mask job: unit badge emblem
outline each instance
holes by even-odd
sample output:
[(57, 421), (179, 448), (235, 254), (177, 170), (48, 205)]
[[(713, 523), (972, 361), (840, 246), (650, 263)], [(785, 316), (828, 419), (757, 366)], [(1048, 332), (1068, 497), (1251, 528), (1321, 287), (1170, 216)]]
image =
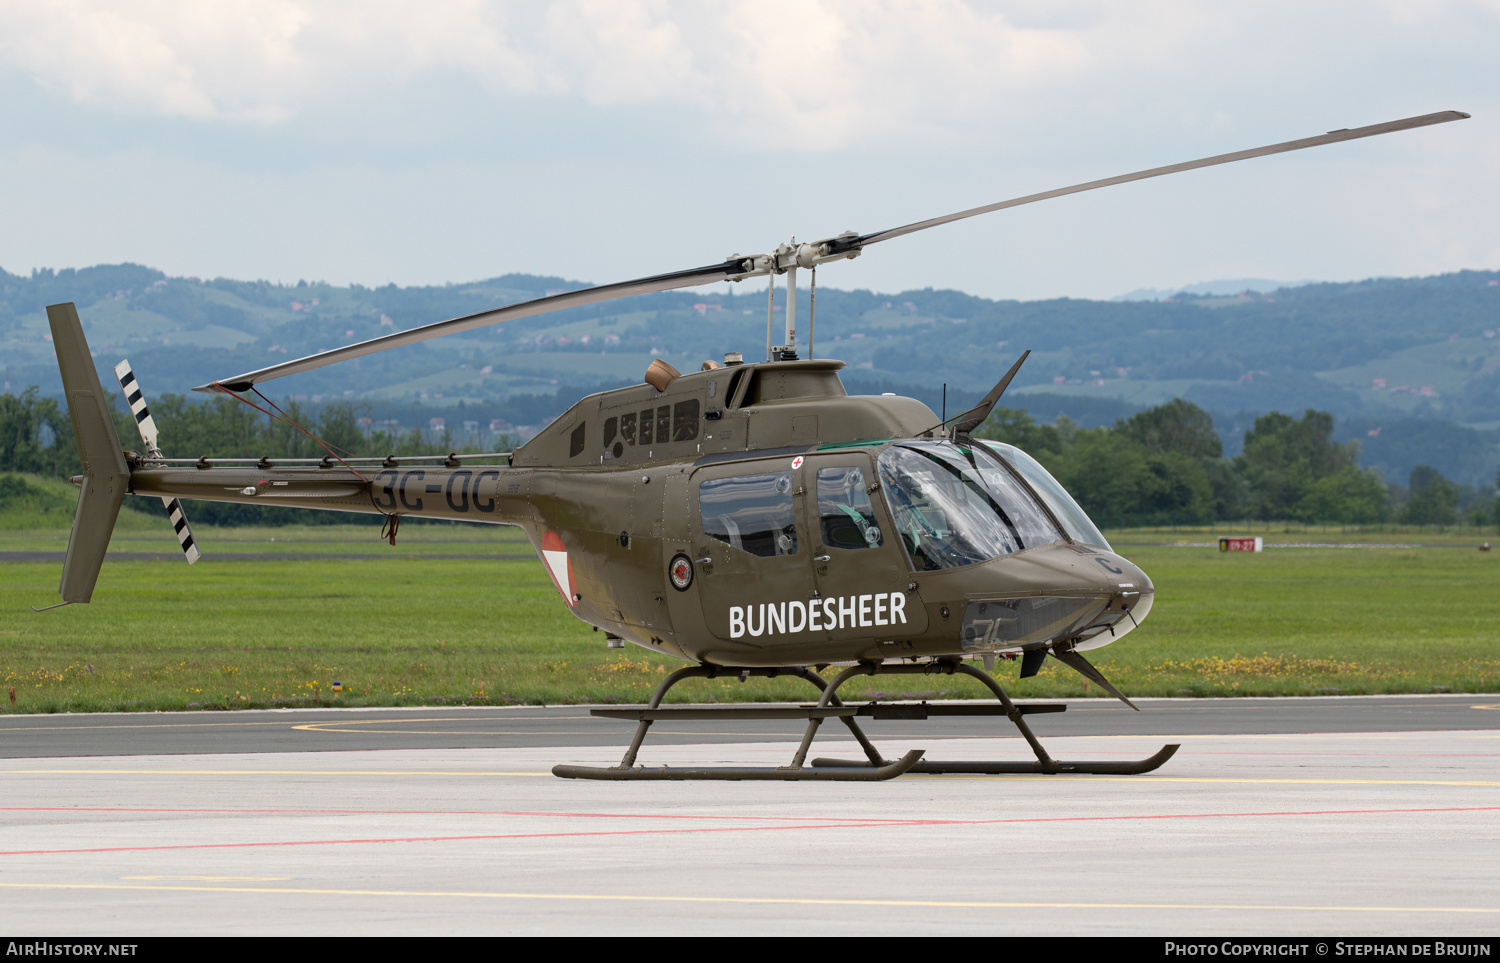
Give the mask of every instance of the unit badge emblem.
[(686, 555), (677, 554), (672, 559), (669, 565), (669, 577), (672, 584), (678, 591), (686, 591), (693, 581), (694, 569), (691, 561)]

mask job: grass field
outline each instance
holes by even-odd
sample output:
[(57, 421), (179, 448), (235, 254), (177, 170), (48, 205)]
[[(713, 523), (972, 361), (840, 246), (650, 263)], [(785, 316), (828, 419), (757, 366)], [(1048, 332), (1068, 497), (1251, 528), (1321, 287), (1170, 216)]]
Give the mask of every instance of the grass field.
[[(642, 700), (676, 661), (639, 649), (607, 650), (602, 636), (568, 615), (538, 562), (494, 557), (530, 552), (515, 529), (429, 524), (405, 527), (394, 550), (364, 526), (198, 531), (206, 559), (189, 569), (168, 531), (138, 526), (117, 533), (112, 551), (160, 553), (161, 561), (108, 561), (92, 603), (35, 615), (26, 606), (55, 601), (60, 562), (0, 562), (0, 711), (26, 712), (346, 705), (614, 702)], [(1268, 545), (1349, 542), (1349, 547), (1271, 547), (1257, 556), (1170, 544), (1211, 541), (1208, 530), (1113, 532), (1118, 548), (1145, 568), (1159, 588), (1155, 607), (1141, 629), (1090, 656), (1125, 692), (1135, 695), (1252, 695), (1500, 690), (1500, 649), (1495, 640), (1500, 553), (1480, 553), (1475, 534), (1314, 531), (1266, 531)], [(693, 681), (673, 691), (684, 701), (807, 699), (812, 688), (789, 680)], [(1051, 661), (1038, 677), (1020, 682), (1014, 663), (1000, 663), (996, 674), (1020, 697), (1100, 695), (1071, 670)], [(845, 692), (934, 698), (979, 696), (973, 681), (899, 676)], [(66, 530), (0, 531), (0, 551), (62, 551)], [(215, 554), (264, 554), (265, 560), (215, 560)]]

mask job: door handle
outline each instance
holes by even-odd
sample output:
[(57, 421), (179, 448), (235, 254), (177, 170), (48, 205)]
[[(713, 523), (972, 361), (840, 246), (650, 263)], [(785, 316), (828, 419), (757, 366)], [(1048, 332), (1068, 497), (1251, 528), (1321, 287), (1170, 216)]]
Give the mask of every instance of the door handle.
[(831, 555), (822, 555), (820, 556), (815, 556), (813, 560), (816, 562), (826, 562), (831, 559)]

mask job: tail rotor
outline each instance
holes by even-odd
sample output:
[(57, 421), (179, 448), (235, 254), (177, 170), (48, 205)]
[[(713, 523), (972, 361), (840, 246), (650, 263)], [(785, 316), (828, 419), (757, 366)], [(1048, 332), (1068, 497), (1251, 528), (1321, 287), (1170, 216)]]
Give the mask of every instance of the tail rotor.
[[(158, 430), (127, 358), (120, 362), (114, 369), (129, 408), (146, 448), (147, 460), (163, 457), (158, 444)], [(175, 497), (162, 497), (162, 502), (168, 513), (188, 564), (194, 564), (201, 556), (179, 499)]]

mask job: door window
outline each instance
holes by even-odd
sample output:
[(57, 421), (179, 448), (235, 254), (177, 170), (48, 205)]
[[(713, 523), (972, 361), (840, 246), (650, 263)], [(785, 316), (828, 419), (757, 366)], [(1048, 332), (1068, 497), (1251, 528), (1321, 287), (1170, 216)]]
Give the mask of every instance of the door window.
[(753, 555), (764, 557), (796, 554), (797, 536), (792, 494), (792, 479), (790, 471), (707, 480), (700, 484), (700, 505), (703, 530), (706, 535)]
[(859, 549), (882, 546), (884, 537), (876, 518), (867, 487), (867, 480), (862, 468), (855, 466), (819, 468), (816, 475), (820, 532), (824, 546), (843, 549)]

